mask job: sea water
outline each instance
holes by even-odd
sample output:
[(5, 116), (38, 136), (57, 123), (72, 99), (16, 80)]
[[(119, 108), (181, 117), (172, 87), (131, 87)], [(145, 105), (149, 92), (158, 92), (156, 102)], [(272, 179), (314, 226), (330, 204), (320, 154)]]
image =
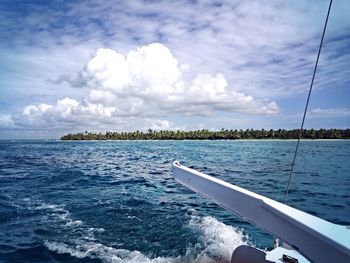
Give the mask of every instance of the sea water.
[[(283, 200), (296, 141), (79, 141), (0, 141), (0, 262), (228, 262), (233, 250), (241, 244), (248, 244), (263, 249), (271, 249), (274, 238), (185, 188), (174, 181), (171, 171), (171, 161), (178, 160), (183, 164), (279, 201)], [(350, 141), (335, 141), (302, 141), (292, 179), (288, 203), (292, 206), (335, 223), (350, 225)]]

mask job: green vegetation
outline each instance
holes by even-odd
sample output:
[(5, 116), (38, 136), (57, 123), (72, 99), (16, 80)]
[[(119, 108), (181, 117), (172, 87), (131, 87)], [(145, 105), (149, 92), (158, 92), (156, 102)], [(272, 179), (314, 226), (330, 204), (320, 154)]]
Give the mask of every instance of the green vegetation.
[[(134, 132), (112, 132), (108, 131), (104, 134), (100, 133), (93, 133), (85, 131), (85, 133), (68, 134), (61, 137), (61, 140), (182, 140), (186, 139), (197, 140), (224, 140), (247, 139), (298, 139), (299, 129), (289, 130), (280, 129), (276, 130), (255, 130), (251, 129), (243, 130), (228, 130), (222, 129), (219, 131), (199, 130), (189, 131), (170, 131), (166, 130), (162, 131), (154, 131), (149, 128), (148, 132), (143, 132), (138, 130)], [(350, 139), (350, 129), (322, 129), (318, 130), (311, 129), (307, 130), (303, 130), (302, 139)]]

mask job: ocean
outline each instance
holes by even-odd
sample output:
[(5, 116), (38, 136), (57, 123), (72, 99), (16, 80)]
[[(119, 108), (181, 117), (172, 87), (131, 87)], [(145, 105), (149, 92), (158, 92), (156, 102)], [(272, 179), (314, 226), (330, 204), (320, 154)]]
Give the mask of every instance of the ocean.
[[(283, 200), (296, 141), (273, 141), (261, 140), (239, 141), (39, 141), (0, 141), (0, 262), (180, 262), (229, 262), (233, 249), (242, 244), (247, 244), (263, 249), (270, 249), (273, 245), (273, 237), (206, 200), (180, 185), (173, 179), (171, 172), (171, 161), (178, 160), (183, 164), (279, 201)], [(332, 141), (302, 141), (300, 146), (288, 200), (289, 205), (337, 224), (350, 225), (350, 140), (336, 140)]]

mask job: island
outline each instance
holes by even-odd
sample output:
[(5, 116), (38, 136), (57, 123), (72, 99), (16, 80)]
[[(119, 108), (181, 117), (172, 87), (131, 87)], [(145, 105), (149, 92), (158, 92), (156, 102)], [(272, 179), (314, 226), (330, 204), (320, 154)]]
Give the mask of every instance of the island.
[[(287, 130), (283, 129), (273, 130), (274, 129), (267, 130), (263, 129), (259, 130), (250, 129), (242, 130), (234, 130), (222, 129), (218, 131), (211, 131), (206, 129), (189, 131), (174, 130), (163, 130), (157, 131), (150, 129), (147, 131), (117, 132), (108, 131), (104, 133), (95, 133), (86, 131), (82, 133), (67, 134), (62, 136), (60, 140), (227, 140), (250, 139), (280, 139), (284, 140), (289, 139), (298, 139), (299, 133), (299, 129)], [(307, 129), (303, 130), (301, 138), (304, 139), (350, 139), (350, 128), (345, 129)]]

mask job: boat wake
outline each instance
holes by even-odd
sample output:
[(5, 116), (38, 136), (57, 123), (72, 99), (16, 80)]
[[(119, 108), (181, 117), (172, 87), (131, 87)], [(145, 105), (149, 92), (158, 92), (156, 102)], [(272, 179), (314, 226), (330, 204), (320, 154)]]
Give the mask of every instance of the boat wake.
[(73, 219), (68, 211), (61, 207), (46, 204), (41, 206), (42, 209), (50, 209), (57, 214), (56, 218), (51, 216), (51, 220), (60, 220), (60, 225), (66, 229), (66, 231), (71, 231), (75, 233), (80, 233), (79, 237), (74, 238), (62, 241), (52, 240), (45, 240), (44, 245), (49, 251), (61, 254), (67, 254), (73, 257), (81, 259), (87, 258), (101, 260), (101, 262), (120, 263), (128, 262), (157, 263), (169, 262), (169, 263), (192, 262), (203, 263), (226, 262), (230, 262), (232, 252), (237, 246), (248, 243), (248, 237), (242, 233), (239, 229), (225, 224), (210, 216), (203, 217), (196, 215), (194, 210), (190, 211), (190, 219), (187, 226), (194, 233), (199, 236), (199, 243), (188, 246), (184, 255), (180, 255), (176, 257), (154, 257), (136, 250), (132, 251), (102, 244), (94, 234), (104, 231), (105, 229), (89, 227), (82, 221)]

